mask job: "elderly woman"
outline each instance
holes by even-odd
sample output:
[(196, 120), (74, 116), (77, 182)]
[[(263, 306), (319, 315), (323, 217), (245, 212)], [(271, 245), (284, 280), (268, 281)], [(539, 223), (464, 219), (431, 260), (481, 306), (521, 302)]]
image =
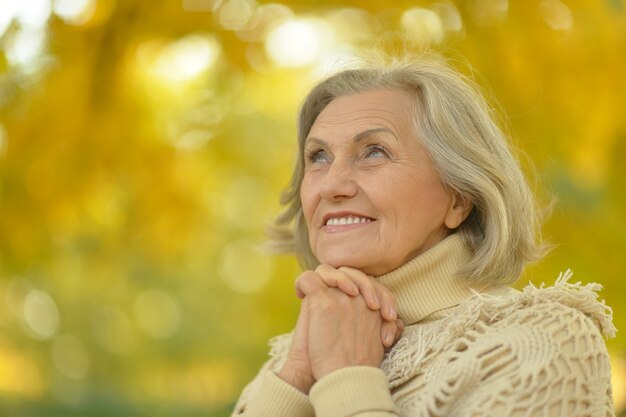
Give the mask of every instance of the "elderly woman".
[(316, 85), (303, 103), (299, 119), (299, 156), (291, 182), (282, 199), (287, 209), (276, 222), (274, 242), (292, 247), (305, 270), (296, 281), (296, 295), (303, 300), (294, 332), (273, 339), (270, 359), (243, 392), (232, 415), (251, 416), (338, 416), (613, 416), (609, 360), (602, 335), (614, 336), (610, 309), (597, 300), (598, 285), (568, 284), (569, 272), (559, 278), (554, 287), (511, 289), (527, 264), (540, 258), (544, 249), (539, 240), (539, 221), (533, 197), (518, 163), (493, 118), (493, 112), (471, 82), (439, 60), (422, 58), (341, 72)]

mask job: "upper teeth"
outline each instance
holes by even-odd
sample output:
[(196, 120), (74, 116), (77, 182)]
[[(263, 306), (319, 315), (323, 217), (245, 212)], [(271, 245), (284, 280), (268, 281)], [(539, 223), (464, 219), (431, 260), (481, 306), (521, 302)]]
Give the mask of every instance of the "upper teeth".
[(351, 216), (346, 216), (348, 217), (335, 218), (331, 218), (327, 220), (326, 225), (345, 225), (370, 222), (373, 220), (367, 218)]

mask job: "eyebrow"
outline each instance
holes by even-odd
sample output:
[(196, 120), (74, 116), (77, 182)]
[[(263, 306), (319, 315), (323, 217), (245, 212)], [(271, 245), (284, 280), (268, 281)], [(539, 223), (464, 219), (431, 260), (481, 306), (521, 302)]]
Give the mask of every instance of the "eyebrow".
[[(397, 141), (398, 139), (394, 133), (390, 129), (383, 127), (379, 128), (374, 128), (363, 131), (356, 134), (353, 139), (354, 142), (357, 143), (363, 139), (373, 135), (377, 133), (387, 133), (393, 136)], [(304, 143), (311, 142), (322, 144), (327, 144), (324, 140), (314, 137), (307, 137)]]
[(374, 135), (374, 134), (382, 132), (391, 134), (397, 141), (397, 138), (393, 132), (390, 129), (382, 127), (380, 128), (375, 128), (366, 130), (357, 134), (353, 137), (354, 142), (358, 142), (364, 138)]

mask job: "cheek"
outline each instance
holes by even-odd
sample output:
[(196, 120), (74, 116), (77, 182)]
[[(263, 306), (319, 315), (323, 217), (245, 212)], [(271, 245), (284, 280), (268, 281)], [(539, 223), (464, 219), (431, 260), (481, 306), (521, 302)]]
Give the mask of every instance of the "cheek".
[(442, 187), (439, 182), (415, 182), (409, 187), (397, 193), (396, 195), (407, 196), (401, 200), (404, 204), (399, 205), (397, 209), (404, 220), (409, 219), (417, 221), (421, 224), (426, 224), (439, 221), (442, 214), (446, 212), (450, 196)]
[(450, 199), (449, 195), (440, 189), (435, 189), (430, 195), (431, 197), (424, 202), (422, 211), (425, 216), (424, 226), (427, 230), (431, 231), (443, 228), (444, 226), (444, 222)]

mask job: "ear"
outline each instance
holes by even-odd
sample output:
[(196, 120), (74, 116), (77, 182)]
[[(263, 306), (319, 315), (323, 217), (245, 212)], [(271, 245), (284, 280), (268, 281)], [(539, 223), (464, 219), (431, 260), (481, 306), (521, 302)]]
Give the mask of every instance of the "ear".
[(460, 226), (470, 213), (473, 207), (472, 202), (468, 199), (457, 194), (453, 192), (451, 200), (450, 205), (446, 214), (444, 221), (445, 226), (449, 229), (455, 229)]

